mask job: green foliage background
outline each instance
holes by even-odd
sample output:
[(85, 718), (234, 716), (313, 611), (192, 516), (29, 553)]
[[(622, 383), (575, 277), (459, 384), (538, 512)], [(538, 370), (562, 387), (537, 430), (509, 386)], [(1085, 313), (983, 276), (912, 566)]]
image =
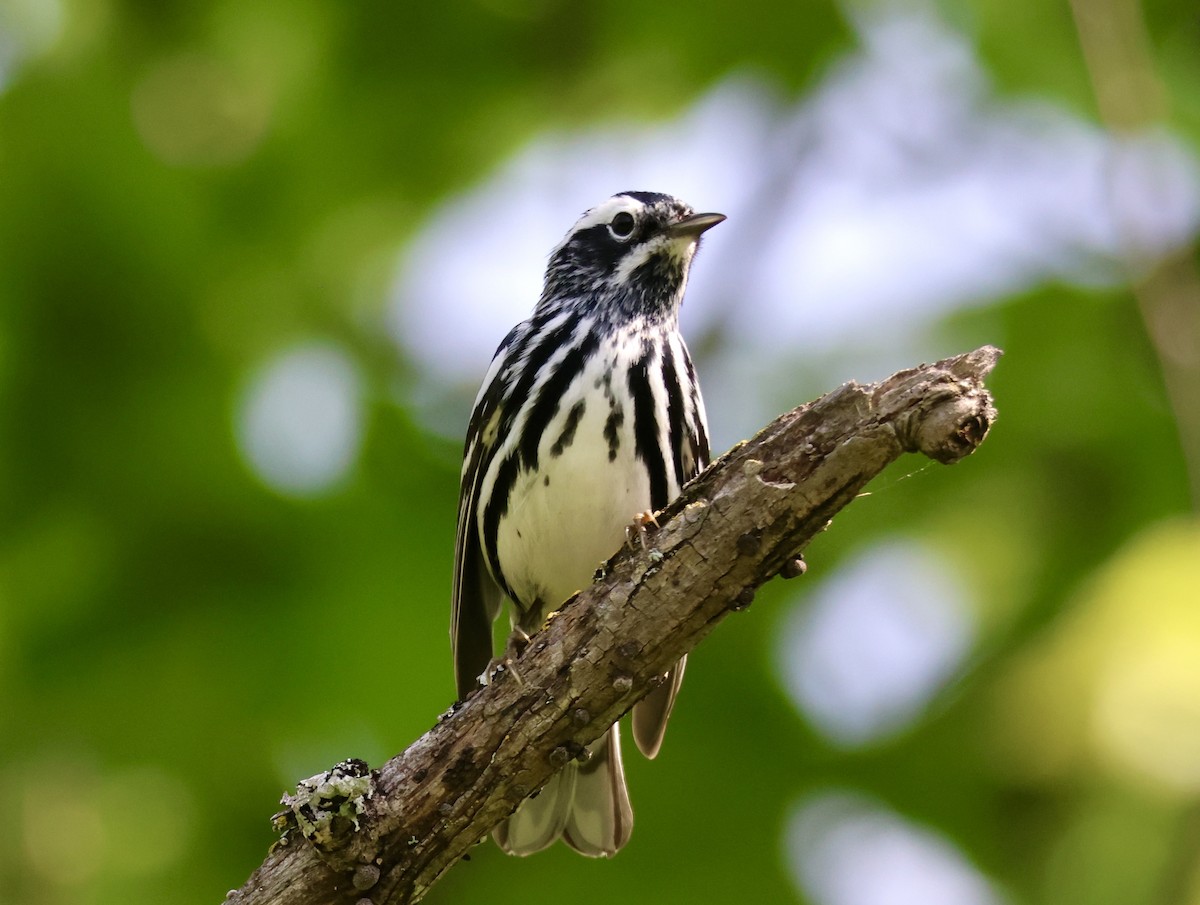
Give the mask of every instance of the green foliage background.
[[(829, 4), (527, 0), (421, 3), (230, 0), (198, 4), (135, 0), (6, 0), (0, 22), (11, 70), (0, 100), (0, 766), (0, 903), (213, 903), (244, 880), (272, 842), (268, 820), (284, 787), (348, 755), (379, 763), (426, 730), (453, 698), (447, 631), (459, 444), (424, 434), (394, 392), (413, 377), (379, 326), (397, 252), (438, 199), (475, 182), (541, 128), (670, 115), (732, 70), (758, 71), (800, 96), (853, 39), (842, 10)], [(612, 863), (590, 863), (557, 849), (517, 862), (486, 846), (449, 874), (428, 902), (804, 901), (787, 871), (781, 833), (793, 800), (828, 786), (861, 790), (955, 843), (1015, 903), (1200, 902), (1200, 803), (1189, 754), (1200, 764), (1200, 543), (1178, 431), (1199, 412), (1174, 409), (1132, 292), (1054, 286), (946, 318), (929, 344), (938, 354), (993, 342), (1007, 351), (992, 384), (1002, 417), (983, 451), (959, 467), (885, 476), (886, 491), (855, 504), (809, 552), (813, 582), (856, 547), (899, 526), (947, 552), (977, 588), (983, 637), (968, 667), (909, 732), (861, 751), (839, 751), (804, 723), (782, 691), (768, 660), (786, 588), (774, 584), (698, 651), (664, 757), (652, 765), (628, 758), (639, 823), (632, 845)], [(369, 380), (367, 438), (353, 476), (332, 494), (300, 501), (268, 491), (238, 457), (232, 415), (248, 375), (269, 352), (313, 335), (332, 336), (354, 351)], [(943, 9), (977, 47), (1001, 91), (1039, 94), (1099, 119), (1070, 8), (1047, 0), (976, 0)], [(1199, 21), (1191, 2), (1152, 0), (1144, 8), (1152, 59), (1172, 101), (1169, 125), (1194, 144), (1200, 134)], [(1126, 655), (1160, 666), (1133, 704), (1155, 742), (1180, 754), (1184, 781), (1166, 782), (1097, 740), (1096, 715), (1110, 666)], [(179, 115), (149, 148), (138, 118), (157, 108), (155, 75), (174, 65), (199, 74), (167, 102)]]

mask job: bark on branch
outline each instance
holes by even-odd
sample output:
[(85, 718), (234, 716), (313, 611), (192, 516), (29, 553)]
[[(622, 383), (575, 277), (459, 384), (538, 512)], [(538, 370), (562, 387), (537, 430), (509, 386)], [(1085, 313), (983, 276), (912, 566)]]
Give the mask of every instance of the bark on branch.
[(873, 385), (848, 384), (775, 420), (754, 438), (733, 448), (688, 484), (680, 498), (660, 514), (645, 550), (621, 551), (608, 565), (602, 578), (560, 607), (515, 664), (446, 713), (430, 731), (370, 775), (331, 777), (291, 801), (290, 830), (241, 889), (228, 894), (227, 905), (302, 905), (369, 902), (380, 905), (417, 902), (439, 877), (531, 793), (639, 700), (671, 664), (698, 644), (726, 615), (749, 604), (757, 588), (782, 570), (872, 478), (905, 452), (919, 452), (947, 464), (970, 454), (983, 441), (996, 414), (983, 382), (1001, 353), (991, 346), (936, 363), (905, 370)]

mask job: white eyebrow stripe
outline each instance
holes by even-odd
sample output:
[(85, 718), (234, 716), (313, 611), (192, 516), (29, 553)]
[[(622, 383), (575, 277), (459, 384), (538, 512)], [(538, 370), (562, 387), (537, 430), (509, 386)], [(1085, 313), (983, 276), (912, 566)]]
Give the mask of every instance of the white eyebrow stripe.
[(602, 225), (608, 225), (615, 215), (623, 211), (630, 213), (636, 216), (645, 209), (645, 205), (636, 199), (623, 195), (610, 198), (585, 213), (566, 235), (555, 250), (556, 251), (568, 242), (577, 233)]

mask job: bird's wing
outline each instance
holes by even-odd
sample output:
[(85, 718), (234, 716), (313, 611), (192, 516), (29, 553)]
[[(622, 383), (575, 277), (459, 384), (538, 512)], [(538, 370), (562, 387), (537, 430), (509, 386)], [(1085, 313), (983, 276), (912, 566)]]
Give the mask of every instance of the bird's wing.
[[(648, 759), (656, 757), (662, 743), (670, 716), (683, 679), (687, 658), (685, 654), (665, 675), (662, 683), (634, 706), (632, 721), (633, 735), (638, 748)], [(685, 346), (681, 345), (682, 358), (690, 392), (684, 422), (684, 462), (691, 464), (685, 477), (688, 481), (706, 468), (711, 456), (705, 411), (696, 380), (694, 370)]]
[(505, 389), (503, 374), (510, 350), (519, 328), (514, 328), (501, 344), (497, 351), (477, 397), (467, 432), (461, 481), (452, 600), (451, 635), (457, 692), (460, 700), (477, 686), (480, 674), (486, 670), (492, 658), (492, 624), (500, 609), (503, 599), (503, 592), (490, 573), (485, 562), (479, 535), (477, 513), (482, 485), (499, 441), (496, 431)]

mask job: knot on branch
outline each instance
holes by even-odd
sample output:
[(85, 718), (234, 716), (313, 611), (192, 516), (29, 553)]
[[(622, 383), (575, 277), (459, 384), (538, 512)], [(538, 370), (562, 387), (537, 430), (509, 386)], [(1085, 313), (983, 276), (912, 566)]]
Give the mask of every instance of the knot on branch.
[(896, 427), (901, 441), (907, 451), (917, 451), (943, 464), (951, 464), (972, 453), (986, 437), (996, 413), (989, 393), (977, 388), (960, 393), (948, 393), (940, 398), (931, 399), (931, 405), (915, 412)]
[(920, 404), (901, 412), (892, 423), (898, 439), (905, 451), (921, 453), (943, 464), (951, 464), (970, 454), (983, 442), (997, 414), (990, 394), (983, 384), (984, 377), (992, 370), (1001, 353), (996, 347), (986, 346), (970, 354), (897, 374), (880, 386), (876, 399), (903, 392), (919, 391)]

